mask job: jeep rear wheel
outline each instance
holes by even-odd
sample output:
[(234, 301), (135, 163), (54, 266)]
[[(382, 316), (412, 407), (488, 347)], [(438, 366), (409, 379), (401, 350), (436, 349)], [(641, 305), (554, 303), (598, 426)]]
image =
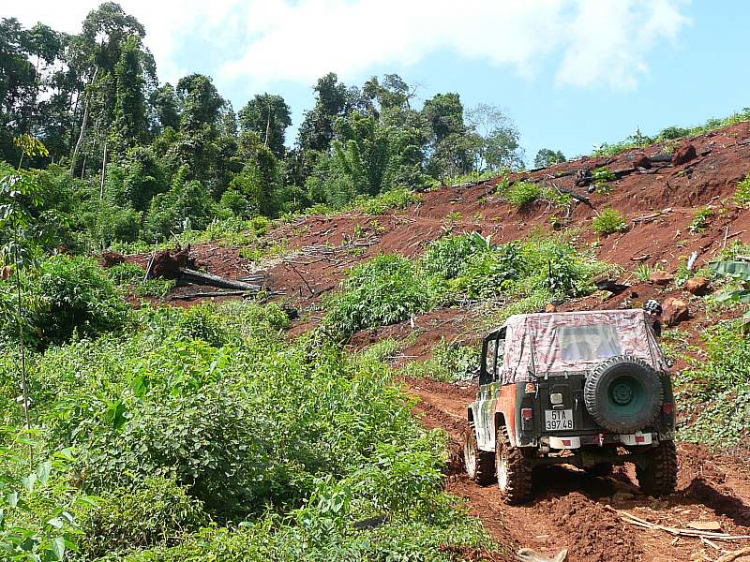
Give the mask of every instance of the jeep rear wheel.
[(636, 466), (636, 473), (639, 484), (644, 493), (656, 497), (673, 493), (676, 487), (678, 474), (677, 453), (675, 443), (671, 441), (662, 441), (651, 449), (651, 456), (642, 466), (639, 462)]
[(532, 468), (525, 456), (522, 449), (511, 446), (510, 441), (505, 428), (500, 427), (497, 431), (496, 438), (496, 465), (497, 479), (503, 501), (508, 504), (519, 504), (529, 500), (532, 494)]
[(465, 432), (464, 437), (464, 462), (467, 474), (473, 481), (482, 486), (486, 486), (492, 484), (495, 479), (495, 462), (494, 455), (490, 452), (480, 450), (478, 444), (474, 427), (470, 425)]
[(651, 366), (639, 358), (627, 355), (614, 357), (604, 362), (586, 378), (584, 390), (584, 401), (587, 409), (596, 422), (604, 428), (614, 433), (632, 433), (643, 429), (655, 420), (661, 410), (664, 392), (660, 378)]

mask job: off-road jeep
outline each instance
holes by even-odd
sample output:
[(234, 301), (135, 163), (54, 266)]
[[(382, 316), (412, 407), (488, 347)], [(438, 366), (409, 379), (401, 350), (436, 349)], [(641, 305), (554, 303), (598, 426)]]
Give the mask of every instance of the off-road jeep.
[(520, 503), (531, 498), (533, 469), (541, 465), (568, 464), (600, 475), (607, 474), (615, 464), (634, 463), (639, 484), (646, 494), (656, 496), (673, 492), (677, 478), (677, 457), (674, 442), (675, 407), (668, 364), (658, 344), (647, 314), (642, 310), (604, 311), (519, 315), (510, 317), (504, 325), (484, 338), (477, 399), (468, 407), (468, 429), (465, 436), (464, 455), (467, 473), (479, 484), (488, 485), (497, 481), (503, 500), (508, 503)]

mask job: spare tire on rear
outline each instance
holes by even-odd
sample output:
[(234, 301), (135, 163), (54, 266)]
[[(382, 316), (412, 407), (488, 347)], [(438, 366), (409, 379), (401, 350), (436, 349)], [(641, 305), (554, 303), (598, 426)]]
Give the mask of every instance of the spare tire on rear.
[(659, 376), (650, 365), (641, 359), (633, 356), (616, 356), (602, 363), (586, 380), (584, 390), (584, 401), (589, 412), (596, 422), (604, 428), (614, 433), (632, 433), (643, 429), (655, 420), (661, 409), (664, 391)]

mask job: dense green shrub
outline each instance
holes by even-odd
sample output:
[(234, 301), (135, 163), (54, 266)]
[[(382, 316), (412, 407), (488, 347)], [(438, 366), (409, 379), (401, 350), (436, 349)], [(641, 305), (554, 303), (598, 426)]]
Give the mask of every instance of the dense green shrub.
[(136, 263), (128, 262), (124, 262), (115, 265), (106, 270), (107, 277), (117, 284), (120, 285), (125, 285), (132, 284), (143, 279), (145, 271), (141, 266)]
[(518, 181), (514, 183), (508, 190), (506, 196), (509, 203), (515, 207), (519, 208), (523, 208), (527, 207), (538, 200), (542, 197), (542, 187), (538, 183)]
[(469, 379), (478, 373), (480, 362), (480, 350), (478, 346), (465, 345), (442, 341), (433, 349), (431, 358), (423, 362), (414, 361), (407, 364), (403, 370), (406, 375), (420, 377), (427, 377), (431, 379), (447, 382), (454, 382)]
[(125, 553), (145, 547), (162, 546), (175, 546), (183, 535), (197, 531), (208, 523), (209, 519), (203, 510), (201, 502), (190, 497), (185, 489), (169, 478), (157, 477), (148, 477), (134, 488), (118, 488), (106, 494), (79, 515), (81, 529), (83, 533), (81, 550), (92, 559), (115, 553)]
[(337, 336), (346, 337), (363, 328), (380, 326), (402, 321), (417, 313), (427, 311), (432, 304), (431, 292), (424, 278), (417, 274), (417, 268), (414, 263), (405, 258), (393, 255), (384, 255), (354, 269), (342, 286), (342, 291), (330, 298), (327, 304), (328, 312), (323, 324)]
[(592, 226), (595, 232), (602, 236), (607, 236), (614, 233), (624, 231), (627, 227), (627, 220), (622, 216), (620, 212), (613, 208), (606, 208), (599, 213), (592, 221)]
[[(32, 310), (25, 315), (27, 326), (26, 336), (38, 347), (68, 342), (74, 334), (82, 338), (91, 338), (121, 328), (127, 321), (130, 309), (119, 290), (93, 258), (57, 255), (43, 260), (40, 269), (29, 279), (25, 289), (28, 294), (28, 302), (32, 304)], [(14, 290), (8, 282), (0, 283), (0, 292), (12, 295)], [(3, 326), (5, 337), (14, 337), (15, 332), (12, 326)]]
[(458, 277), (466, 269), (469, 258), (477, 254), (490, 251), (492, 247), (490, 238), (484, 238), (478, 233), (472, 233), (454, 236), (446, 236), (430, 244), (421, 261), (423, 267), (427, 273), (441, 277), (448, 280)]
[(250, 512), (261, 507), (259, 501), (270, 495), (276, 476), (270, 457), (271, 445), (268, 441), (270, 421), (258, 413), (242, 395), (221, 384), (208, 384), (181, 396), (160, 396), (158, 401), (146, 401), (142, 404), (122, 404), (123, 414), (111, 408), (99, 423), (83, 425), (94, 438), (81, 441), (86, 450), (81, 459), (85, 470), (87, 488), (97, 492), (109, 489), (114, 485), (129, 486), (152, 475), (172, 476), (213, 513), (228, 516)]
[[(34, 399), (33, 424), (43, 429), (43, 446), (51, 451), (73, 446), (78, 453), (72, 473), (77, 488), (96, 493), (101, 499), (92, 506), (76, 509), (83, 533), (78, 539), (82, 560), (101, 556), (109, 560), (248, 560), (257, 554), (273, 560), (376, 559), (397, 554), (404, 559), (449, 560), (444, 544), (479, 545), (486, 541), (478, 523), (466, 517), (443, 492), (446, 443), (443, 435), (425, 431), (412, 419), (410, 402), (393, 386), (390, 372), (373, 357), (351, 357), (331, 346), (287, 345), (278, 330), (289, 322), (281, 308), (238, 302), (220, 306), (207, 305), (199, 312), (144, 307), (136, 313), (140, 330), (53, 348), (34, 358), (30, 366)], [(203, 340), (207, 329), (215, 347)], [(210, 517), (214, 523), (199, 531)], [(227, 522), (245, 520), (239, 527)]]

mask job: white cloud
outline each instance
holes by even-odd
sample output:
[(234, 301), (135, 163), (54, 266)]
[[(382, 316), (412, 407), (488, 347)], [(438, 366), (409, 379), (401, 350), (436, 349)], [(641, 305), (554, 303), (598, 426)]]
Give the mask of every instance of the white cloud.
[(311, 81), (332, 69), (345, 77), (361, 75), (374, 65), (412, 64), (441, 49), (453, 50), (467, 58), (485, 60), (495, 65), (511, 65), (524, 74), (532, 73), (546, 57), (558, 56), (562, 59), (556, 77), (558, 84), (584, 86), (602, 82), (616, 88), (631, 88), (647, 69), (647, 56), (659, 39), (674, 40), (678, 33), (689, 21), (681, 12), (684, 0), (466, 0), (459, 2), (452, 0), (300, 0), (293, 4), (286, 0), (251, 0), (245, 11), (245, 26), (252, 39), (244, 53), (224, 65), (220, 74), (226, 79), (236, 79), (251, 76), (254, 81), (267, 82), (278, 80)]
[[(560, 60), (555, 79), (559, 85), (586, 86), (603, 83), (616, 88), (631, 88), (648, 69), (648, 56), (660, 41), (673, 41), (689, 21), (683, 14), (684, 0), (462, 0), (222, 0), (120, 0), (124, 9), (138, 18), (148, 29), (147, 43), (154, 53), (162, 80), (174, 80), (189, 69), (190, 61), (180, 56), (182, 47), (198, 36), (219, 52), (225, 63), (214, 72), (222, 81), (249, 82), (259, 86), (283, 80), (309, 84), (330, 70), (346, 78), (360, 77), (376, 66), (414, 64), (441, 49), (456, 52), (468, 59), (484, 60), (494, 65), (508, 65), (525, 74), (534, 74), (544, 60)], [(20, 18), (27, 26), (40, 19), (58, 29), (75, 32), (88, 11), (99, 3), (91, 0), (39, 0), (23, 3), (11, 0), (3, 13)]]

